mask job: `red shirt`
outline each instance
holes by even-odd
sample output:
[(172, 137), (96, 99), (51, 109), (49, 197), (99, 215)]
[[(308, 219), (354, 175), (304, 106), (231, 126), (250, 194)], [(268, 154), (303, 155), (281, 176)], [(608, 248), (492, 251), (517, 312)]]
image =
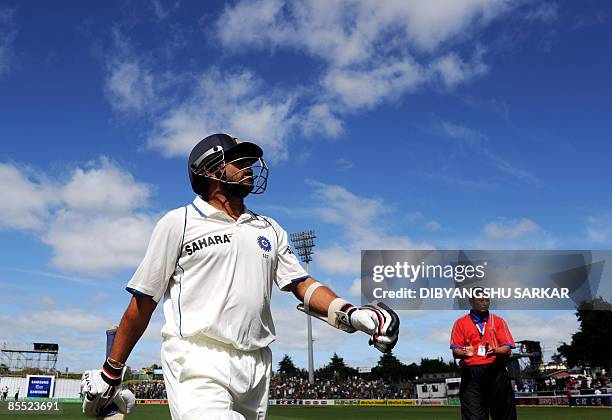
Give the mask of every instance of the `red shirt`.
[(506, 323), (500, 316), (487, 312), (480, 318), (473, 310), (471, 312), (455, 321), (451, 334), (450, 348), (463, 348), (470, 345), (474, 348), (474, 356), (461, 360), (460, 364), (466, 366), (486, 365), (494, 362), (497, 356), (478, 356), (479, 345), (488, 346), (487, 349), (503, 346), (508, 346), (515, 349), (515, 343)]

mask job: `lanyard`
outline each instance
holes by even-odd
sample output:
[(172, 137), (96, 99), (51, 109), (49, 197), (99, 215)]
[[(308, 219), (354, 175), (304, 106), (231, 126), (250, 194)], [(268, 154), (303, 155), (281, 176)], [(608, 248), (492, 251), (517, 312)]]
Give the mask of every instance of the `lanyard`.
[(481, 337), (483, 337), (485, 333), (486, 323), (486, 321), (483, 321), (485, 322), (475, 324)]

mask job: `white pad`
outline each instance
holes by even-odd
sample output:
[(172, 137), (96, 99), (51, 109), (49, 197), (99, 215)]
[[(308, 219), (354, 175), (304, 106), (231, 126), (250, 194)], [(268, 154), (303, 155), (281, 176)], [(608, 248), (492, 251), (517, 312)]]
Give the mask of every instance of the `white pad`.
[(309, 313), (309, 306), (310, 300), (314, 292), (318, 287), (322, 286), (322, 284), (318, 282), (313, 282), (307, 289), (304, 298), (303, 303), (304, 301), (304, 313), (305, 311), (308, 315)]

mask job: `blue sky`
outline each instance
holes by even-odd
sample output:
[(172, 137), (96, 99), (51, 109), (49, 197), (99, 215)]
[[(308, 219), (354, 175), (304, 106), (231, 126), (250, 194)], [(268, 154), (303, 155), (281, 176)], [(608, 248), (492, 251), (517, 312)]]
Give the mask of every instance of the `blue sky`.
[[(0, 258), (0, 341), (23, 343), (35, 341), (60, 342), (60, 369), (80, 370), (98, 365), (103, 355), (103, 328), (119, 319), (130, 297), (123, 289), (144, 252), (153, 224), (164, 212), (193, 200), (186, 173), (186, 156), (196, 141), (213, 132), (227, 131), (263, 146), (272, 171), (266, 194), (247, 199), (249, 207), (276, 218), (289, 232), (313, 227), (318, 235), (312, 274), (345, 296), (357, 297), (360, 250), (380, 248), (609, 249), (612, 238), (612, 205), (609, 174), (612, 91), (610, 80), (610, 5), (600, 2), (580, 2), (476, 0), (394, 2), (357, 1), (353, 2), (312, 1), (299, 4), (275, 0), (225, 2), (144, 1), (97, 4), (67, 1), (36, 5), (15, 1), (0, 1)], [(448, 333), (458, 312), (402, 312), (403, 327), (396, 353), (407, 363), (425, 356), (449, 358)], [(575, 316), (567, 311), (529, 312), (504, 312), (517, 339), (541, 339), (550, 351), (576, 331)], [(305, 367), (305, 324), (291, 296), (276, 292), (273, 307), (277, 323), (276, 362), (286, 352)], [(346, 336), (322, 324), (315, 326), (315, 364), (324, 364), (334, 350), (355, 366), (372, 365), (379, 357), (362, 336)], [(151, 326), (129, 360), (137, 368), (158, 361), (161, 311), (155, 313)]]

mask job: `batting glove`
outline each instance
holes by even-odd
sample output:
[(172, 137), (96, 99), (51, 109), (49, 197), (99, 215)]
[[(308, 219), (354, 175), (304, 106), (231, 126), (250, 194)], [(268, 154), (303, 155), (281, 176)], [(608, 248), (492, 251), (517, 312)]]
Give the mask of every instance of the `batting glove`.
[(120, 412), (127, 415), (132, 413), (134, 410), (136, 405), (135, 401), (135, 397), (133, 393), (128, 389), (121, 387), (116, 393), (113, 398), (113, 402), (116, 406), (119, 411)]
[(375, 302), (358, 308), (350, 304), (346, 305), (337, 313), (339, 321), (357, 330), (362, 331), (371, 336), (369, 344), (384, 353), (391, 351), (396, 344), (398, 340), (400, 321), (398, 315), (390, 308), (382, 303)]
[(81, 385), (81, 391), (84, 396), (83, 405), (83, 413), (87, 416), (93, 418), (106, 415), (114, 403), (122, 414), (128, 414), (134, 409), (135, 403), (135, 398), (132, 392), (121, 387), (122, 376), (125, 368), (119, 369), (113, 367), (106, 361), (101, 370), (88, 370), (83, 373)]

